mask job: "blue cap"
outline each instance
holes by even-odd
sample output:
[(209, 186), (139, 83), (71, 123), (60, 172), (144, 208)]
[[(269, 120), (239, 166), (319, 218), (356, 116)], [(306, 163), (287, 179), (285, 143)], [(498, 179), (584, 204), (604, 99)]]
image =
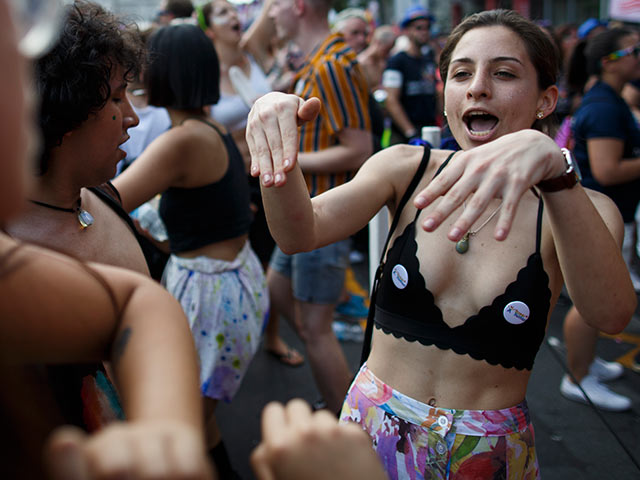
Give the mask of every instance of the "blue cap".
[(595, 28), (600, 27), (606, 27), (607, 23), (599, 20), (595, 18), (590, 18), (583, 22), (580, 26), (577, 31), (577, 35), (579, 39), (583, 39), (587, 37)]
[(419, 19), (425, 19), (430, 22), (434, 22), (434, 17), (423, 7), (419, 5), (415, 5), (410, 7), (406, 10), (403, 18), (400, 24), (400, 28), (405, 28), (412, 22)]

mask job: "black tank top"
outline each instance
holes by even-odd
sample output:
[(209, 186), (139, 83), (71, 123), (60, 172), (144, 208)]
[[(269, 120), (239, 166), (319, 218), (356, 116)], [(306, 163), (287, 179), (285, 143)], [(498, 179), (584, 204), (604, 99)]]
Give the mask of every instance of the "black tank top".
[(215, 125), (196, 117), (191, 119), (199, 120), (213, 128), (223, 138), (228, 156), (228, 170), (219, 181), (199, 187), (191, 188), (169, 188), (160, 198), (159, 213), (166, 227), (171, 251), (177, 253), (196, 249), (213, 243), (232, 238), (248, 233), (252, 217), (250, 209), (250, 200), (249, 187), (241, 155), (230, 134), (223, 134)]
[[(477, 360), (484, 360), (493, 365), (500, 365), (504, 367), (531, 370), (537, 352), (544, 337), (549, 310), (551, 293), (548, 287), (549, 278), (544, 270), (540, 249), (543, 204), (540, 198), (537, 220), (536, 248), (512, 282), (506, 286), (505, 291), (459, 326), (449, 327), (446, 323), (433, 295), (426, 286), (430, 280), (421, 275), (417, 258), (416, 223), (420, 210), (417, 211), (414, 219), (395, 240), (382, 267), (375, 304), (375, 326), (384, 332), (412, 342), (417, 341), (424, 345), (434, 345), (443, 350), (450, 349), (459, 354), (466, 354)], [(398, 207), (397, 218), (419, 182), (429, 160), (430, 152), (426, 148), (420, 168)], [(450, 156), (437, 171), (436, 177), (449, 161)]]

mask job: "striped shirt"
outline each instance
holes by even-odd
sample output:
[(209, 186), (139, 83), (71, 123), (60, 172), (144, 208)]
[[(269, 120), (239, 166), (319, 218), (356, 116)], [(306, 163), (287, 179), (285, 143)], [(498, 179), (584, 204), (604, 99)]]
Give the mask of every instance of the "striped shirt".
[[(364, 75), (357, 62), (355, 53), (346, 44), (341, 34), (336, 33), (331, 35), (310, 55), (310, 59), (300, 68), (293, 80), (293, 93), (305, 99), (317, 96), (321, 101), (321, 109), (317, 118), (312, 122), (307, 123), (300, 127), (300, 152), (311, 152), (323, 150), (339, 143), (337, 134), (345, 128), (371, 130), (368, 103), (368, 86)], [(356, 172), (345, 171), (332, 174), (304, 174), (310, 194), (313, 197), (350, 180)]]

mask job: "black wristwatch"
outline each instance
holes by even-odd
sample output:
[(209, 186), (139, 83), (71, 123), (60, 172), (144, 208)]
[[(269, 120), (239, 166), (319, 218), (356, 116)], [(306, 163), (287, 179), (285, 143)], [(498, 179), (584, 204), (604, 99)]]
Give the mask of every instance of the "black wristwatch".
[(569, 150), (563, 147), (561, 150), (565, 159), (566, 167), (567, 167), (564, 173), (558, 177), (540, 181), (536, 186), (541, 192), (555, 192), (560, 190), (573, 188), (581, 179), (580, 173), (578, 167), (573, 158)]

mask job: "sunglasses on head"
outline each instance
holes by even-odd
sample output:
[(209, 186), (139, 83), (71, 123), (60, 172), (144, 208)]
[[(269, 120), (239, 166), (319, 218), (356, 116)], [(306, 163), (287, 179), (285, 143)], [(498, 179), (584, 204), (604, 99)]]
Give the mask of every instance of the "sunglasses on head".
[(622, 49), (616, 51), (610, 54), (605, 57), (609, 60), (616, 60), (624, 57), (628, 55), (633, 54), (637, 58), (640, 53), (640, 43), (632, 46)]

